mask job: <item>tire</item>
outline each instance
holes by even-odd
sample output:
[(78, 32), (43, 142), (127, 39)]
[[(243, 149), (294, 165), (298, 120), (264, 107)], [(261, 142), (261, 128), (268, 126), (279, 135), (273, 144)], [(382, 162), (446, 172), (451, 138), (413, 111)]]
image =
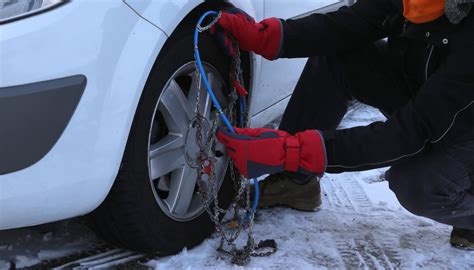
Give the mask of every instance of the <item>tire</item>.
[[(165, 255), (178, 253), (185, 247), (190, 248), (200, 243), (214, 231), (214, 225), (205, 211), (197, 211), (195, 215), (180, 219), (165, 211), (160, 199), (164, 198), (168, 199), (170, 195), (163, 194), (159, 187), (164, 178), (160, 177), (157, 185), (151, 179), (153, 163), (149, 158), (152, 141), (159, 141), (166, 137), (167, 129), (164, 114), (160, 112), (160, 102), (164, 102), (164, 91), (169, 91), (170, 79), (184, 66), (194, 61), (193, 50), (193, 33), (179, 33), (170, 38), (157, 59), (148, 80), (140, 101), (135, 117), (119, 173), (111, 190), (104, 202), (92, 213), (93, 227), (98, 234), (107, 241), (120, 247), (142, 252), (158, 252)], [(200, 48), (202, 60), (223, 78), (227, 78), (230, 60), (222, 54), (211, 37), (207, 35), (200, 35)], [(221, 175), (222, 183), (218, 194), (219, 206), (227, 208), (233, 196), (233, 184), (230, 178), (230, 169)], [(225, 85), (229, 85), (227, 80), (223, 80), (225, 84), (219, 89), (215, 89), (217, 95), (225, 107), (227, 94)], [(185, 85), (190, 82), (180, 82)], [(229, 166), (226, 161), (224, 167)]]

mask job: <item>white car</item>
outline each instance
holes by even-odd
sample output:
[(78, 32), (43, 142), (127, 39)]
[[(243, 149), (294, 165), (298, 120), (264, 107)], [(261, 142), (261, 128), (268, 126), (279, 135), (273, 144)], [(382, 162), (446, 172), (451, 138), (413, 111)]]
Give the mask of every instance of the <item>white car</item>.
[[(46, 223), (92, 213), (96, 231), (108, 241), (130, 249), (170, 253), (198, 244), (213, 231), (213, 225), (204, 211), (196, 186), (196, 170), (190, 168), (187, 156), (196, 154), (196, 142), (187, 135), (194, 133), (193, 119), (196, 102), (193, 49), (192, 36), (198, 17), (208, 10), (218, 10), (227, 5), (234, 5), (259, 20), (266, 17), (290, 18), (316, 12), (327, 12), (352, 1), (326, 0), (249, 0), (215, 1), (183, 0), (79, 0), (69, 1), (47, 0), (0, 0), (0, 229), (9, 229)], [(265, 125), (278, 116), (286, 105), (306, 60), (282, 60), (270, 62), (250, 53), (242, 52), (242, 60), (246, 83), (250, 91), (249, 102), (250, 125), (254, 127)], [(201, 35), (201, 52), (210, 81), (224, 105), (228, 102), (228, 82), (229, 59), (223, 55), (210, 35)], [(228, 204), (233, 194), (232, 182), (226, 178), (227, 158), (221, 158), (216, 171), (222, 184), (219, 196), (221, 204)], [(204, 88), (201, 94), (203, 111), (210, 118), (211, 106)]]

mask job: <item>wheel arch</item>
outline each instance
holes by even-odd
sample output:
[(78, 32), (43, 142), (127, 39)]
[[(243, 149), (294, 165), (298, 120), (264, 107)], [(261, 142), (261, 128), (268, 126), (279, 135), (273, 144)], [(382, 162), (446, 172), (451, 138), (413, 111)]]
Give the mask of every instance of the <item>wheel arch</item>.
[[(160, 95), (159, 90), (164, 89), (161, 85), (166, 85), (166, 78), (170, 78), (169, 73), (176, 68), (174, 65), (181, 65), (182, 58), (180, 58), (183, 54), (187, 63), (192, 60), (192, 27), (194, 19), (198, 16), (201, 10), (196, 10), (194, 16), (190, 13), (176, 28), (174, 33), (167, 37), (163, 45), (159, 47), (154, 58), (150, 58), (151, 65), (147, 71), (143, 71), (141, 86), (138, 86), (135, 95), (139, 100), (136, 108), (130, 107), (134, 110), (133, 116), (131, 112), (128, 117), (133, 117), (128, 133), (127, 144), (124, 149), (124, 155), (121, 156), (122, 163), (119, 175), (114, 182), (114, 187), (108, 191), (110, 197), (118, 194), (122, 194), (124, 190), (132, 190), (132, 194), (144, 194), (141, 192), (135, 192), (132, 188), (120, 189), (124, 182), (125, 176), (132, 175), (142, 177), (148, 177), (148, 170), (139, 164), (145, 164), (147, 158), (143, 158), (143, 142), (149, 142), (150, 136), (145, 139), (144, 132), (148, 132), (150, 126), (143, 123), (149, 123), (146, 117), (154, 113), (149, 109), (150, 102), (154, 102), (159, 99)], [(218, 51), (218, 47), (213, 42), (212, 37), (206, 35), (201, 42), (202, 48), (209, 48), (203, 51), (203, 59), (211, 59), (214, 57), (220, 57), (220, 68), (227, 69), (228, 62)], [(109, 206), (111, 205), (110, 200), (105, 200), (95, 213), (100, 213), (95, 216), (101, 216), (101, 213), (106, 213)], [(181, 31), (185, 33), (183, 41), (179, 39)], [(127, 178), (134, 181), (126, 181), (133, 184), (136, 178)], [(147, 209), (147, 207), (139, 207), (139, 209)], [(132, 160), (139, 160), (133, 164)], [(146, 215), (151, 217), (156, 215)], [(222, 72), (223, 76), (227, 73)], [(226, 181), (228, 184), (232, 181)], [(228, 199), (232, 196), (226, 196)], [(170, 68), (167, 64), (171, 64)]]
[[(150, 82), (151, 75), (154, 69), (159, 69), (159, 59), (165, 54), (166, 54), (174, 40), (179, 39), (182, 33), (188, 33), (185, 31), (193, 31), (194, 27), (191, 26), (195, 25), (201, 14), (208, 10), (219, 10), (227, 6), (233, 6), (233, 4), (227, 1), (216, 1), (212, 0), (210, 1), (206, 1), (193, 8), (176, 26), (163, 44), (157, 44), (156, 46), (158, 51), (152, 65), (143, 76), (145, 82), (140, 87), (140, 93), (138, 96), (138, 101), (141, 100), (144, 90)], [(250, 89), (253, 71), (254, 69), (251, 64), (253, 55), (250, 53), (245, 51), (241, 51), (242, 67), (244, 71), (244, 78), (246, 87), (250, 93), (252, 89)], [(125, 139), (127, 143), (131, 136), (131, 132), (134, 125), (134, 120), (137, 114), (140, 102), (134, 102), (132, 109), (134, 113), (131, 117), (131, 122), (129, 126), (128, 133)], [(124, 158), (127, 144), (124, 144), (121, 150), (121, 155), (120, 159), (122, 163)], [(112, 186), (116, 179), (114, 179), (111, 184), (110, 187), (105, 194), (104, 199), (110, 191)]]
[[(207, 10), (212, 9), (220, 9), (231, 4), (229, 2), (217, 1), (205, 1), (192, 9), (176, 26), (169, 37), (160, 27), (157, 32), (163, 33), (163, 37), (150, 39), (157, 44), (148, 44), (146, 50), (145, 54), (152, 58), (148, 62), (143, 59), (135, 63), (144, 63), (147, 65), (142, 68), (141, 75), (125, 75), (126, 71), (130, 70), (130, 63), (133, 63), (132, 59), (136, 54), (135, 50), (140, 40), (130, 39), (134, 41), (135, 45), (123, 50), (122, 56), (127, 60), (118, 60), (117, 68), (120, 72), (115, 76), (134, 76), (127, 83), (132, 89), (136, 89), (134, 94), (129, 91), (120, 90), (122, 93), (117, 93), (116, 87), (121, 84), (117, 79), (109, 89), (114, 89), (114, 94), (110, 94), (110, 100), (108, 106), (112, 104), (119, 105), (118, 100), (124, 102), (129, 98), (133, 101), (126, 101), (127, 106), (121, 105), (129, 112), (123, 121), (119, 121), (121, 124), (113, 128), (121, 131), (117, 134), (121, 142), (111, 143), (107, 150), (117, 155), (113, 159), (108, 162), (110, 170), (106, 170), (101, 176), (95, 176), (95, 178), (106, 179), (101, 185), (104, 189), (101, 190), (98, 200), (91, 201), (92, 205), (89, 204), (88, 209), (82, 213), (86, 213), (92, 211), (100, 205), (110, 192), (118, 174), (126, 152), (127, 144), (130, 139), (141, 98), (149, 82), (154, 69), (159, 69), (158, 59), (166, 53), (173, 41), (180, 36), (179, 33), (188, 29), (192, 31), (194, 25), (201, 14)], [(247, 52), (242, 52), (242, 62), (244, 70), (246, 87), (250, 86), (252, 69), (251, 65), (252, 61), (251, 59), (252, 55)], [(149, 29), (156, 27), (142, 19), (143, 24)], [(103, 119), (112, 117), (115, 113), (111, 112)], [(141, 39), (147, 34), (141, 30)], [(108, 137), (111, 134), (106, 132)], [(118, 88), (125, 88), (121, 86)], [(109, 157), (112, 157), (110, 153)]]
[[(172, 41), (179, 38), (181, 33), (186, 33), (186, 31), (194, 31), (194, 26), (197, 22), (200, 16), (205, 12), (211, 10), (221, 10), (226, 7), (235, 7), (236, 5), (232, 3), (227, 0), (223, 1), (215, 0), (207, 0), (193, 8), (176, 26), (175, 28), (171, 30), (171, 34), (159, 54), (155, 61), (155, 65), (160, 56), (164, 54), (167, 50)], [(253, 71), (255, 69), (251, 66), (253, 54), (249, 52), (241, 50), (242, 67), (244, 71), (244, 78), (246, 87), (250, 93), (252, 89), (250, 89)], [(165, 29), (167, 33), (170, 29)], [(256, 14), (250, 14), (254, 16)]]
[[(159, 68), (159, 59), (165, 54), (166, 54), (174, 40), (179, 39), (183, 33), (194, 30), (194, 26), (199, 18), (200, 15), (209, 10), (219, 10), (225, 7), (234, 6), (233, 4), (227, 1), (206, 1), (198, 5), (187, 14), (175, 28), (162, 47), (155, 59), (152, 68), (148, 72), (146, 81), (143, 88), (141, 89), (140, 100), (144, 90), (150, 82), (150, 76), (153, 72), (153, 70)], [(250, 87), (254, 68), (251, 66), (253, 54), (246, 51), (241, 51), (242, 66), (244, 73), (244, 77), (245, 85), (250, 94), (252, 89)], [(139, 103), (136, 103), (135, 112), (132, 119), (134, 119), (137, 113)], [(130, 133), (133, 127), (133, 122), (132, 122), (127, 139), (130, 138)]]

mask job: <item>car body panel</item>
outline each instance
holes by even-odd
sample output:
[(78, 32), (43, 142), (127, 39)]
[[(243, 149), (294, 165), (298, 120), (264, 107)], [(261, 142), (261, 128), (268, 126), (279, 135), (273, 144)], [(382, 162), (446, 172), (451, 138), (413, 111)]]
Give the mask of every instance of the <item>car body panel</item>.
[[(81, 74), (87, 77), (88, 83), (77, 108), (63, 134), (48, 154), (38, 162), (25, 169), (0, 176), (0, 229), (28, 226), (63, 219), (88, 213), (97, 207), (107, 195), (117, 175), (137, 105), (149, 73), (159, 52), (167, 38), (166, 34), (142, 19), (121, 1), (99, 1), (93, 5), (86, 1), (72, 1), (67, 4), (48, 12), (4, 25), (1, 30), (0, 71), (0, 87), (12, 86)], [(87, 14), (86, 20), (83, 14)]]
[[(306, 59), (282, 59), (275, 61), (268, 61), (259, 56), (251, 55), (252, 65), (251, 101), (249, 109), (249, 113), (251, 117), (251, 126), (254, 127), (263, 125), (278, 117), (282, 112), (274, 109), (277, 108), (285, 107), (300, 75), (306, 61)], [(252, 1), (230, 0), (229, 2), (235, 6), (243, 10), (258, 21), (267, 17), (276, 17), (286, 19), (296, 17), (313, 12), (335, 10), (349, 1), (335, 0), (294, 0), (291, 2), (292, 8), (288, 8), (288, 0), (256, 0)], [(182, 17), (185, 13), (189, 13), (196, 7), (204, 2), (196, 0), (192, 1), (178, 0), (179, 1), (167, 0), (160, 1), (146, 0), (123, 0), (129, 5), (139, 14), (164, 31), (170, 36), (180, 22), (175, 19)], [(168, 9), (174, 12), (163, 12)]]
[[(106, 197), (117, 175), (136, 109), (152, 67), (166, 41), (181, 21), (203, 1), (167, 0), (128, 0), (122, 1), (71, 1), (57, 8), (31, 17), (1, 25), (0, 45), (0, 88), (10, 87), (78, 75), (87, 76), (87, 85), (76, 109), (62, 135), (53, 147), (41, 160), (27, 168), (0, 176), (0, 229), (6, 229), (40, 224), (85, 214), (95, 209)], [(274, 62), (262, 61), (261, 57), (251, 54), (251, 101), (252, 125), (264, 125), (277, 116), (286, 104), (300, 71), (294, 69), (287, 85), (274, 78), (283, 74), (288, 78), (288, 65), (278, 61)], [(260, 20), (265, 16), (264, 0), (247, 1), (231, 0), (233, 4)], [(302, 10), (285, 16), (297, 16)]]
[[(273, 120), (276, 116), (273, 111), (278, 112), (277, 108), (281, 109), (285, 107), (302, 71), (307, 60), (306, 58), (301, 58), (297, 59), (279, 59), (275, 61), (269, 61), (262, 58), (258, 83), (254, 87), (259, 90), (253, 92), (253, 100), (259, 101), (254, 104), (250, 113), (253, 117), (251, 122), (254, 127), (260, 126)], [(287, 8), (289, 1), (281, 0), (265, 0), (265, 17), (276, 17), (286, 19), (297, 17), (314, 12), (326, 12), (335, 10), (348, 3), (347, 1), (331, 0), (293, 0), (291, 4), (294, 8)]]
[(345, 2), (340, 0), (291, 0), (291, 8), (288, 8), (289, 2), (286, 0), (265, 0), (265, 11), (264, 18), (275, 17), (285, 19), (293, 18), (299, 16), (303, 14), (307, 14), (315, 11), (320, 10), (331, 5), (343, 2)]
[[(174, 32), (180, 21), (176, 18), (182, 18), (195, 8), (204, 3), (204, 1), (196, 0), (189, 1), (185, 0), (163, 0), (159, 1), (149, 0), (123, 0), (128, 5), (141, 16), (157, 27), (161, 29), (168, 35), (170, 35)], [(264, 15), (264, 0), (243, 1), (241, 0), (229, 0), (228, 2), (237, 7), (243, 10), (251, 16), (258, 20), (262, 19)], [(251, 55), (252, 71), (251, 89), (260, 89), (260, 73), (262, 57), (252, 54)], [(268, 107), (270, 104), (263, 99), (255, 96), (258, 91), (251, 91), (251, 100), (249, 109), (249, 113), (258, 112)], [(172, 10), (176, 13), (162, 11), (168, 9), (167, 8)]]
[[(162, 30), (169, 35), (171, 35), (183, 18), (199, 5), (205, 2), (201, 0), (162, 0), (158, 1), (152, 0), (122, 0), (139, 14), (154, 25)], [(257, 18), (263, 16), (263, 0), (244, 1), (240, 0), (231, 0), (230, 2), (235, 5), (244, 10), (249, 14)]]

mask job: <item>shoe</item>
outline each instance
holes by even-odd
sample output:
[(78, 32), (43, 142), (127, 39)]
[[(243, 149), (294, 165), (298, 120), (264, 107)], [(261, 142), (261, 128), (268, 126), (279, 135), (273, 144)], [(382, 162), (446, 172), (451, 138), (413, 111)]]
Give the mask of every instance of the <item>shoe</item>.
[(466, 250), (474, 250), (474, 230), (464, 229), (462, 229), (454, 227), (451, 234), (450, 242), (452, 246), (458, 248)]
[(258, 204), (258, 208), (269, 208), (279, 206), (289, 207), (301, 211), (313, 211), (322, 205), (321, 196), (321, 191), (318, 177), (310, 177), (309, 181), (303, 184), (298, 184), (292, 175), (287, 173), (279, 173), (277, 174), (271, 175), (262, 181), (259, 182), (260, 194), (260, 198)]

